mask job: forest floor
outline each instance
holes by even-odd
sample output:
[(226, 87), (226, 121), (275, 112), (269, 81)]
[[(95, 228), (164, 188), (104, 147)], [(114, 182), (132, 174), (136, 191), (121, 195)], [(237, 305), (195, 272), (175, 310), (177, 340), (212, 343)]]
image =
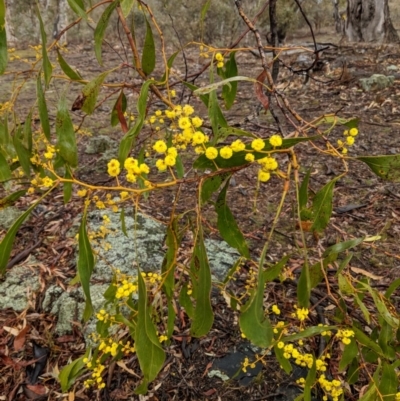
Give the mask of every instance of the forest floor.
[[(311, 121), (324, 114), (336, 114), (343, 118), (359, 117), (359, 136), (349, 152), (349, 172), (336, 183), (332, 218), (319, 244), (323, 249), (337, 242), (365, 236), (381, 236), (379, 241), (356, 249), (351, 265), (354, 276), (367, 277), (384, 290), (392, 281), (400, 276), (400, 183), (387, 182), (375, 176), (367, 166), (351, 157), (365, 155), (400, 154), (400, 51), (398, 46), (341, 45), (333, 42), (330, 34), (321, 34), (316, 41), (327, 47), (321, 58), (325, 62), (323, 70), (312, 72), (307, 82), (304, 75), (293, 72), (308, 67), (312, 59), (304, 53), (283, 54), (278, 88), (304, 120)], [(214, 362), (247, 347), (239, 332), (236, 313), (228, 308), (222, 296), (216, 292), (213, 301), (216, 324), (205, 338), (184, 340), (178, 333), (167, 348), (167, 362), (146, 396), (136, 397), (133, 392), (139, 380), (132, 372), (138, 372), (137, 358), (126, 360), (124, 365), (111, 364), (106, 374), (107, 388), (99, 392), (83, 389), (81, 379), (74, 385), (68, 399), (62, 396), (55, 375), (69, 361), (83, 354), (85, 346), (78, 324), (74, 333), (59, 337), (54, 334), (55, 318), (43, 312), (39, 293), (33, 306), (21, 314), (10, 310), (0, 310), (0, 387), (0, 400), (57, 399), (81, 400), (292, 400), (299, 394), (294, 375), (290, 376), (283, 373), (272, 356), (250, 376), (255, 379), (249, 383), (234, 379), (224, 383), (220, 378), (207, 376)], [(62, 192), (44, 204), (46, 212), (36, 214), (22, 226), (16, 238), (14, 256), (36, 244), (39, 235), (44, 240), (30, 252), (42, 266), (43, 291), (52, 282), (62, 286), (75, 276), (75, 249), (67, 233), (74, 219), (82, 210), (81, 199), (75, 196), (69, 204), (63, 205)], [(237, 172), (229, 191), (229, 205), (249, 243), (252, 257), (258, 258), (267, 237), (282, 194), (283, 181), (275, 177), (257, 192), (255, 188), (256, 170), (251, 167)], [(229, 124), (265, 138), (278, 131), (278, 127), (270, 113), (260, 112), (252, 84), (240, 82), (236, 103), (226, 115)], [(314, 192), (343, 171), (342, 163), (337, 159), (324, 155), (308, 144), (296, 146), (301, 178), (311, 169), (310, 188)], [(294, 216), (295, 192), (292, 184), (268, 253), (269, 262), (278, 261), (283, 254), (296, 251), (302, 245)], [(177, 214), (195, 205), (196, 185), (182, 185), (179, 199), (173, 190), (155, 191), (141, 207), (144, 213), (167, 223), (174, 198)], [(94, 136), (102, 134), (117, 140), (123, 136), (118, 128), (110, 128), (111, 101), (107, 100), (84, 123)], [(87, 78), (101, 73), (90, 46), (71, 46), (64, 57)], [(44, 372), (35, 385), (26, 385), (26, 368), (34, 363), (32, 341), (51, 350)], [(265, 299), (279, 304), (283, 314), (289, 313), (295, 301), (295, 288), (291, 283), (274, 283)], [(87, 137), (81, 136), (80, 177), (94, 183), (108, 183), (105, 172), (93, 171), (99, 155), (83, 154)], [(369, 77), (373, 74), (394, 75), (394, 85), (384, 89), (364, 93), (358, 79)], [(255, 78), (261, 71), (260, 60), (247, 52), (237, 54), (239, 74)], [(181, 86), (176, 85), (177, 98), (192, 105), (203, 118), (207, 112), (201, 102)], [(35, 87), (27, 85), (20, 97), (16, 108), (26, 111), (35, 99)], [(215, 213), (212, 208), (205, 210), (208, 237), (218, 238)], [(188, 74), (201, 69), (204, 62), (195, 50), (186, 54), (191, 69)], [(121, 63), (117, 49), (104, 53), (105, 68)], [(292, 256), (287, 264), (297, 278), (303, 263), (299, 256)], [(185, 64), (178, 58), (173, 71), (173, 79), (185, 79)], [(365, 382), (360, 378), (360, 383), (352, 388), (345, 399), (356, 400)], [(73, 84), (68, 87), (67, 99), (70, 105), (79, 93), (80, 85)], [(4, 327), (20, 328), (29, 327), (20, 337), (17, 351), (14, 335)], [(54, 86), (47, 96), (56, 100), (66, 88)], [(128, 95), (129, 109), (134, 112), (137, 90)], [(12, 82), (2, 82), (4, 90), (1, 101), (5, 101)], [(32, 202), (33, 197), (24, 197), (16, 205), (21, 208)], [(203, 74), (194, 83), (199, 86), (207, 83), (207, 74)], [(150, 101), (149, 111), (155, 111), (160, 105), (155, 98)], [(318, 241), (310, 234), (306, 235), (310, 247), (315, 247)], [(123, 76), (110, 75), (107, 83), (120, 82)], [(297, 38), (296, 42), (308, 47), (311, 38)], [(287, 133), (291, 132), (291, 126), (282, 120), (281, 129)], [(336, 128), (330, 135), (342, 138), (342, 128)], [(79, 122), (84, 114), (79, 111), (73, 113), (75, 121)], [(245, 285), (246, 273), (244, 270), (238, 285)], [(45, 214), (54, 211), (52, 221), (46, 221)], [(103, 95), (111, 94), (113, 88), (108, 88)], [(338, 361), (333, 361), (332, 371), (336, 369)], [(44, 239), (51, 234), (51, 242)], [(45, 386), (47, 394), (40, 394)], [(150, 134), (144, 131), (143, 138)]]

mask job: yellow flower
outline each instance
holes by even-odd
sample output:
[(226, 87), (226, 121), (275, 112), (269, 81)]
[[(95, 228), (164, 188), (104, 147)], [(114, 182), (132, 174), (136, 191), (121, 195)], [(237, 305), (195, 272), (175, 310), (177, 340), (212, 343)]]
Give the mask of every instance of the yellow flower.
[(228, 146), (224, 146), (224, 147), (220, 149), (220, 156), (225, 159), (227, 159), (231, 158), (233, 153), (232, 149)]
[(170, 147), (169, 149), (168, 147), (167, 154), (172, 156), (176, 158), (178, 155), (178, 153), (176, 147)]
[(282, 140), (281, 136), (276, 134), (277, 135), (272, 135), (270, 139), (269, 140), (270, 144), (274, 147), (277, 147), (282, 145)]
[(143, 164), (140, 164), (139, 168), (141, 173), (148, 174), (149, 174), (150, 170), (150, 169), (145, 163), (141, 163)]
[(349, 130), (349, 134), (354, 137), (358, 135), (358, 130), (357, 128), (353, 128)]
[(207, 158), (211, 160), (215, 159), (218, 155), (218, 150), (214, 147), (209, 147), (208, 149), (207, 147), (205, 154)]
[(83, 190), (78, 190), (77, 193), (78, 196), (81, 197), (85, 197), (87, 193), (87, 190), (85, 189), (81, 189)]
[(217, 63), (217, 68), (221, 68), (225, 65), (224, 64), (222, 61)]
[(126, 176), (127, 181), (133, 183), (137, 182), (136, 181), (136, 176), (134, 174), (130, 173), (129, 172)]
[(160, 116), (162, 115), (162, 111), (160, 110), (156, 110), (155, 113), (155, 115), (159, 117)]
[(271, 176), (269, 172), (266, 172), (262, 170), (259, 170), (258, 175), (258, 180), (262, 182), (267, 182), (270, 178)]
[(188, 116), (194, 113), (194, 110), (192, 106), (190, 105), (185, 105), (182, 110), (185, 115)]
[(170, 90), (170, 96), (172, 97), (176, 97), (176, 91), (174, 90)]
[(356, 139), (352, 136), (347, 136), (346, 139), (346, 143), (348, 146), (352, 146), (354, 144), (355, 140)]
[(252, 153), (248, 153), (247, 155), (246, 153), (245, 160), (249, 162), (253, 162), (255, 159), (254, 155)]
[(224, 60), (224, 58), (222, 54), (220, 53), (216, 53), (215, 58), (218, 62), (220, 62)]
[(174, 166), (176, 163), (176, 158), (172, 155), (167, 155), (164, 160), (166, 166)]
[(278, 342), (277, 346), (279, 349), (283, 349), (285, 344), (283, 344), (285, 343), (281, 341), (279, 342)]
[(158, 153), (165, 153), (167, 149), (167, 146), (165, 142), (161, 140), (159, 140), (153, 145), (153, 149)]
[(42, 186), (50, 188), (53, 184), (53, 180), (47, 176), (43, 178), (42, 182)]
[(198, 131), (193, 134), (192, 141), (194, 145), (199, 145), (204, 143), (206, 139), (204, 134), (202, 132)]
[(156, 167), (157, 167), (159, 171), (165, 171), (167, 168), (167, 166), (165, 162), (163, 161), (165, 160), (160, 159), (156, 161)]
[(192, 125), (196, 128), (202, 127), (201, 126), (203, 122), (204, 121), (200, 118), (196, 116), (191, 119), (192, 123)]
[(125, 191), (121, 191), (123, 192), (120, 192), (120, 196), (121, 200), (123, 200), (127, 198), (128, 198), (129, 194), (129, 193)]
[(190, 119), (187, 117), (180, 117), (178, 123), (178, 124), (181, 129), (185, 129), (190, 127), (191, 125)]
[(262, 165), (262, 167), (266, 170), (273, 170), (277, 169), (278, 165), (277, 160), (271, 157), (265, 157), (259, 160), (258, 159), (258, 163)]
[(235, 140), (230, 146), (233, 151), (233, 152), (237, 152), (242, 151), (245, 149), (245, 144), (239, 139), (237, 140)]
[(281, 312), (277, 305), (272, 305), (271, 309), (273, 313), (276, 313), (274, 314), (279, 315)]
[(251, 144), (252, 149), (256, 150), (257, 151), (261, 151), (265, 146), (265, 142), (261, 139), (254, 139)]
[(120, 173), (120, 164), (118, 160), (114, 159), (113, 159), (107, 164), (108, 168), (108, 173), (111, 177), (115, 177), (119, 175)]

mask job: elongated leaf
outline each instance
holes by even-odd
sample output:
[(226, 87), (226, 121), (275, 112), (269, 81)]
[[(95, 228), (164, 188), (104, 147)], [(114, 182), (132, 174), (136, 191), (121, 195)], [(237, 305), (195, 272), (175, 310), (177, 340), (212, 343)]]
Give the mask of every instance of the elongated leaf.
[(323, 254), (323, 257), (327, 256), (333, 253), (339, 254), (358, 245), (364, 241), (365, 237), (360, 237), (362, 238), (358, 238), (351, 240), (338, 243), (326, 249)]
[(71, 167), (76, 167), (78, 163), (77, 149), (76, 142), (75, 133), (72, 122), (66, 105), (66, 101), (65, 97), (61, 97), (58, 107), (56, 118), (57, 151), (64, 161), (68, 163)]
[(382, 371), (381, 380), (378, 387), (379, 393), (383, 400), (388, 401), (395, 401), (398, 388), (399, 380), (396, 371), (393, 366), (385, 362), (384, 362), (382, 367)]
[(5, 71), (7, 66), (8, 58), (7, 48), (6, 25), (5, 16), (6, 12), (5, 7), (5, 2), (4, 0), (0, 0), (0, 75), (4, 74)]
[(48, 87), (51, 79), (52, 71), (52, 66), (48, 57), (47, 50), (47, 37), (44, 26), (41, 16), (40, 11), (38, 5), (36, 9), (39, 21), (42, 43), (42, 64), (44, 73), (45, 83), (46, 88)]
[(303, 180), (299, 190), (299, 204), (300, 210), (306, 207), (307, 207), (308, 197), (308, 192), (309, 180), (311, 172), (311, 167), (307, 172)]
[(266, 282), (270, 282), (274, 280), (278, 277), (282, 270), (285, 266), (290, 257), (290, 255), (285, 255), (280, 261), (273, 266), (266, 269), (263, 273), (263, 278)]
[(374, 351), (381, 356), (384, 357), (383, 351), (382, 350), (378, 344), (362, 331), (357, 328), (357, 327), (353, 326), (352, 329), (355, 333), (355, 337), (359, 343), (370, 349)]
[[(111, 126), (115, 126), (120, 122), (122, 125), (125, 121), (125, 124), (126, 124), (123, 114), (125, 113), (127, 106), (127, 99), (122, 89), (113, 107), (111, 115)], [(121, 121), (121, 116), (124, 122)], [(123, 115), (122, 116), (119, 115), (119, 113)]]
[[(64, 202), (65, 204), (69, 202), (72, 196), (72, 182), (64, 182), (63, 187), (63, 196)], [(68, 167), (69, 166), (65, 166), (66, 169), (65, 174), (65, 178), (67, 179), (71, 179), (72, 177), (71, 173)]]
[(18, 129), (17, 133), (13, 136), (13, 141), (14, 145), (18, 158), (18, 159), (25, 174), (28, 178), (30, 175), (30, 170), (31, 164), (30, 162), (31, 154), (28, 149), (27, 150), (21, 141), (22, 134), (22, 130)]
[(187, 285), (185, 285), (187, 284), (183, 285), (181, 290), (179, 294), (179, 302), (181, 306), (185, 309), (187, 315), (193, 320), (194, 316), (194, 307), (192, 302), (188, 293), (189, 289)]
[(311, 390), (315, 383), (316, 377), (316, 362), (314, 357), (312, 366), (309, 370), (306, 379), (304, 389), (304, 401), (311, 401)]
[(50, 131), (50, 127), (47, 107), (45, 97), (41, 80), (41, 75), (39, 72), (37, 80), (37, 90), (38, 108), (40, 120), (43, 132), (46, 137), (47, 140), (50, 141), (50, 137), (51, 135)]
[(226, 198), (227, 190), (229, 186), (229, 179), (221, 191), (218, 197), (215, 207), (218, 218), (217, 221), (217, 226), (222, 238), (226, 241), (229, 245), (238, 250), (241, 255), (248, 259), (250, 258), (248, 247), (244, 237), (237, 224), (235, 219), (226, 202)]
[(138, 118), (136, 119), (135, 123), (124, 136), (120, 143), (119, 150), (119, 160), (122, 166), (129, 154), (132, 148), (134, 142), (137, 136), (140, 132), (144, 122), (146, 112), (146, 108), (148, 92), (149, 87), (152, 83), (150, 80), (145, 82), (142, 86), (137, 105), (138, 114)]
[(67, 392), (72, 385), (82, 372), (85, 367), (83, 360), (86, 356), (86, 354), (70, 363), (62, 368), (58, 377), (63, 392)]
[(134, 1), (136, 0), (121, 0), (121, 9), (124, 16), (126, 18), (129, 14), (134, 4)]
[(11, 171), (6, 159), (5, 158), (1, 152), (0, 155), (0, 182), (4, 182), (10, 180), (12, 176)]
[(356, 159), (361, 161), (367, 164), (370, 169), (378, 176), (386, 180), (394, 182), (400, 182), (400, 155), (384, 155), (380, 156), (364, 156), (356, 157)]
[(322, 189), (318, 191), (313, 200), (313, 207), (314, 222), (311, 228), (314, 232), (315, 231), (319, 232), (325, 229), (329, 222), (332, 212), (332, 206), (333, 190), (336, 182), (338, 178), (335, 178), (326, 184)]
[(220, 141), (224, 141), (227, 137), (233, 135), (231, 136), (248, 137), (254, 139), (258, 137), (254, 134), (254, 133), (240, 129), (233, 127), (221, 127), (219, 131), (219, 139)]
[(4, 122), (0, 123), (0, 153), (2, 153), (4, 157), (9, 158), (13, 157), (15, 155), (13, 143), (11, 136), (8, 129), (8, 123), (7, 118), (4, 118)]
[(191, 275), (193, 278), (193, 296), (196, 301), (191, 329), (191, 335), (194, 337), (200, 337), (206, 335), (211, 328), (214, 320), (214, 317), (210, 299), (211, 289), (211, 273), (204, 242), (202, 231), (199, 228), (190, 266), (191, 268)]
[(394, 336), (394, 331), (392, 327), (384, 320), (383, 320), (381, 325), (381, 329), (379, 334), (378, 343), (386, 357), (390, 360), (394, 360), (396, 356), (396, 354), (395, 350), (391, 344), (392, 344)]
[(163, 283), (166, 295), (170, 298), (173, 294), (174, 286), (175, 282), (174, 277), (176, 263), (176, 259), (178, 250), (178, 240), (176, 232), (177, 227), (176, 220), (172, 220), (174, 221), (168, 225), (167, 232), (166, 243), (167, 247), (167, 251), (163, 261), (162, 267)]
[[(27, 191), (25, 190), (19, 190), (1, 199), (0, 200), (0, 209), (14, 204), (16, 200), (25, 195)], [(1, 155), (0, 153), (0, 157), (1, 159)], [(1, 171), (1, 166), (0, 169)]]
[(399, 278), (394, 281), (393, 281), (385, 293), (385, 298), (389, 299), (393, 293), (400, 285), (400, 278)]
[(337, 330), (337, 326), (330, 326), (326, 327), (320, 326), (315, 326), (313, 327), (309, 327), (298, 333), (292, 335), (286, 336), (282, 338), (282, 341), (286, 343), (291, 342), (310, 337), (321, 334), (323, 331)]
[[(173, 53), (169, 58), (167, 62), (167, 66), (168, 70), (171, 68), (176, 57), (179, 53), (179, 51)], [(164, 73), (160, 81), (160, 82), (164, 83), (166, 80), (166, 73)]]
[(211, 4), (211, 0), (207, 0), (203, 6), (201, 10), (200, 17), (200, 27), (202, 38), (204, 34), (204, 22), (206, 14), (209, 9)]
[(77, 81), (79, 81), (83, 79), (79, 73), (69, 66), (69, 65), (65, 60), (62, 55), (61, 53), (57, 48), (57, 58), (60, 66), (64, 73), (71, 79)]
[(26, 119), (24, 123), (23, 134), (23, 141), (24, 145), (28, 150), (31, 154), (32, 150), (32, 110), (31, 110)]
[(4, 275), (10, 255), (12, 250), (13, 244), (16, 234), (18, 230), (21, 225), (30, 214), (35, 207), (50, 193), (52, 189), (48, 191), (23, 213), (14, 223), (10, 228), (0, 243), (0, 275)]
[(142, 69), (145, 74), (148, 75), (152, 73), (155, 67), (156, 63), (156, 58), (155, 45), (152, 31), (151, 26), (146, 18), (146, 33), (142, 57)]
[(111, 3), (105, 10), (102, 15), (96, 27), (94, 32), (95, 50), (95, 54), (99, 64), (102, 65), (102, 45), (106, 29), (108, 25), (111, 16), (116, 7), (117, 7), (120, 1), (116, 0)]
[[(226, 85), (222, 86), (222, 96), (224, 100), (225, 107), (228, 111), (232, 106), (235, 100), (237, 91), (237, 87), (238, 81), (232, 81)], [(232, 78), (237, 76), (238, 70), (235, 58), (235, 52), (231, 52), (229, 60), (225, 63), (225, 76), (227, 79)]]
[(292, 370), (292, 366), (288, 359), (284, 357), (284, 351), (283, 347), (281, 350), (275, 343), (274, 348), (274, 352), (278, 362), (285, 372), (289, 375)]
[(106, 77), (111, 71), (106, 71), (97, 77), (92, 80), (82, 89), (82, 93), (85, 99), (83, 105), (81, 109), (84, 112), (88, 114), (92, 114), (95, 109), (96, 103), (100, 88), (103, 82)]
[(311, 285), (310, 268), (306, 260), (303, 265), (297, 286), (297, 298), (299, 306), (303, 308), (308, 308), (310, 300), (311, 290)]
[(221, 174), (209, 177), (203, 180), (201, 184), (200, 195), (201, 205), (203, 205), (210, 199), (214, 192), (218, 190), (222, 184), (230, 175), (229, 173), (223, 173), (225, 174)]
[(370, 314), (367, 308), (363, 302), (361, 300), (358, 294), (356, 292), (354, 295), (354, 300), (357, 304), (362, 312), (365, 319), (368, 324), (370, 324), (371, 318), (370, 319)]
[(87, 14), (86, 14), (84, 5), (83, 0), (67, 0), (70, 7), (76, 14), (85, 20), (89, 19), (88, 18)]
[(138, 304), (138, 312), (136, 329), (135, 334), (135, 346), (141, 370), (144, 376), (142, 383), (135, 391), (136, 394), (143, 394), (147, 392), (147, 387), (150, 382), (155, 379), (163, 365), (165, 358), (165, 353), (160, 345), (157, 335), (156, 327), (152, 321), (147, 298), (146, 285), (139, 271), (138, 278), (139, 297)]
[(344, 370), (353, 360), (358, 354), (359, 352), (357, 344), (357, 343), (353, 338), (350, 343), (344, 346), (344, 351), (343, 349), (342, 357), (339, 363), (339, 371), (344, 371)]
[(252, 82), (254, 83), (258, 81), (256, 79), (243, 76), (234, 76), (229, 78), (228, 78), (218, 82), (215, 82), (206, 86), (199, 88), (196, 89), (192, 92), (196, 95), (203, 95), (211, 93), (220, 87), (229, 84), (230, 82), (245, 81)]
[(211, 123), (213, 134), (213, 139), (211, 143), (212, 145), (216, 144), (219, 138), (219, 132), (218, 134), (219, 124), (219, 116), (221, 113), (220, 107), (219, 106), (216, 92), (212, 92), (209, 96), (208, 109), (208, 115)]
[(90, 279), (94, 268), (95, 262), (93, 253), (88, 236), (86, 226), (86, 222), (87, 212), (85, 209), (81, 222), (79, 232), (79, 239), (78, 243), (79, 249), (78, 264), (77, 268), (79, 277), (82, 287), (83, 292), (85, 296), (85, 307), (83, 315), (83, 320), (86, 322), (92, 316), (93, 312), (93, 308), (91, 299), (90, 286)]

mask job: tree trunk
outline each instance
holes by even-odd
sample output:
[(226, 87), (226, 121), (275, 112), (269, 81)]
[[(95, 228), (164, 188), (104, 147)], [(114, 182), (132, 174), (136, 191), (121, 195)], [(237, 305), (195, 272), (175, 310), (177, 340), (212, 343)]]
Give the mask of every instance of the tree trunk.
[(348, 0), (347, 7), (347, 17), (345, 31), (346, 36), (349, 41), (358, 42), (362, 41), (367, 42), (379, 42), (377, 43), (399, 42), (399, 37), (391, 22), (388, 3), (388, 0)]
[(15, 46), (17, 43), (17, 39), (14, 33), (14, 31), (11, 16), (11, 0), (7, 0), (5, 5), (6, 7), (6, 14), (5, 18), (6, 22), (6, 33), (8, 46)]

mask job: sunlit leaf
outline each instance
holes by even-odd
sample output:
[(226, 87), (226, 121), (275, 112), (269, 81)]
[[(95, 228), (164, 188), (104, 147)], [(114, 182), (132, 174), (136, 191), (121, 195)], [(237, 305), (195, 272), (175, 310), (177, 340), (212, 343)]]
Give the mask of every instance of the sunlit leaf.
[(70, 7), (76, 14), (85, 20), (87, 20), (88, 19), (87, 14), (86, 14), (84, 5), (83, 0), (67, 0)]
[(86, 354), (63, 367), (58, 377), (60, 383), (62, 392), (67, 392), (74, 383), (77, 378), (81, 375), (83, 370), (85, 367), (83, 360), (86, 356)]
[(400, 155), (384, 155), (380, 156), (364, 156), (356, 157), (356, 159), (361, 161), (367, 164), (374, 173), (378, 176), (386, 180), (394, 182), (400, 182)]

